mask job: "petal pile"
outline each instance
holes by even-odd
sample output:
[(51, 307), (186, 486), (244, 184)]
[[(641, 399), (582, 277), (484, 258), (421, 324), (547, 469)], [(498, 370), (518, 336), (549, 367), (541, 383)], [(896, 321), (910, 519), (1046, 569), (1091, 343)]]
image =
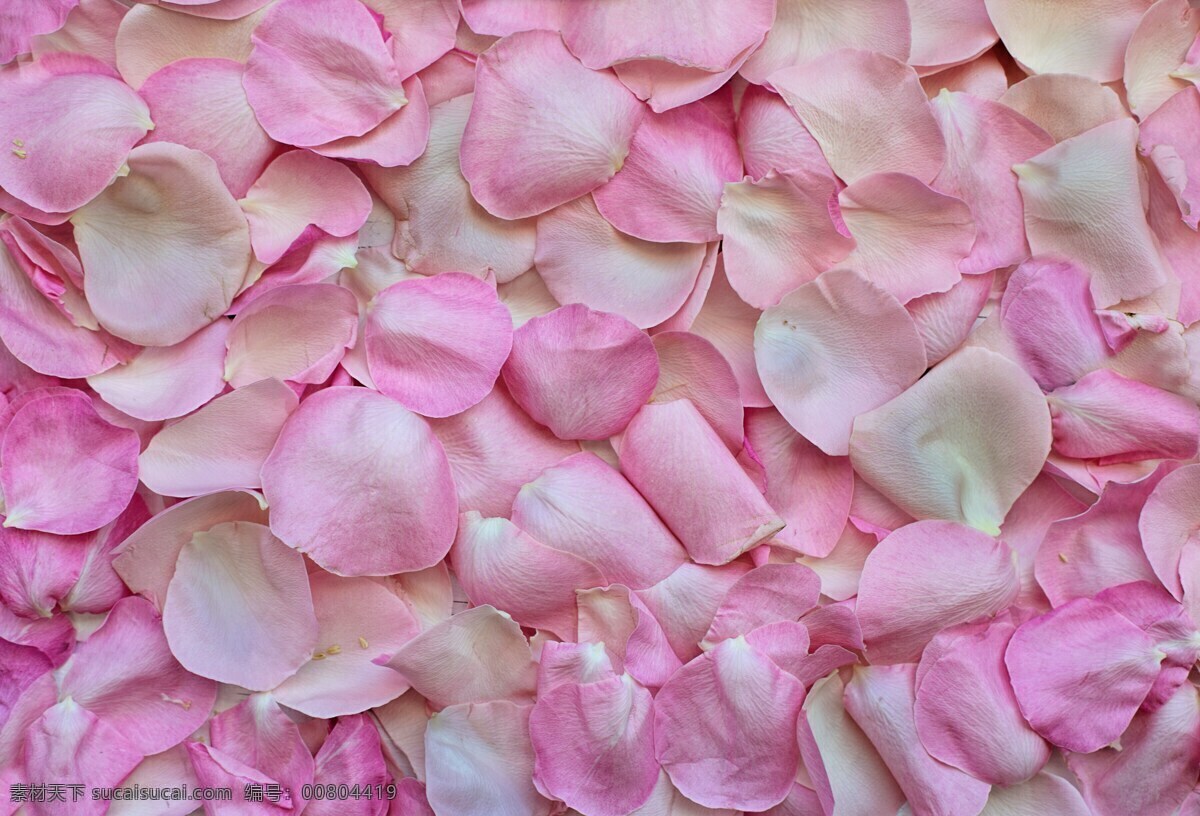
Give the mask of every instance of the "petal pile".
[(0, 0), (0, 816), (1197, 816), (1200, 811), (1200, 1), (1156, 0)]

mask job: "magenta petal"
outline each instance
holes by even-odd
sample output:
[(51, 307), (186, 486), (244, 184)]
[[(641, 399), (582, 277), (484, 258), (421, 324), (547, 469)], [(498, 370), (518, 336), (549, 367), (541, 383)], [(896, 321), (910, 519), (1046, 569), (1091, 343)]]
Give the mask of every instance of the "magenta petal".
[[(314, 780), (314, 760), (297, 725), (269, 694), (254, 694), (210, 720), (211, 745), (253, 777), (279, 782), (288, 794), (280, 801), (285, 811), (289, 802), (298, 808), (304, 806), (303, 789)], [(237, 783), (235, 795), (244, 792), (243, 786)]]
[(1054, 744), (1078, 753), (1095, 751), (1120, 737), (1153, 685), (1164, 656), (1147, 634), (1107, 604), (1086, 599), (1076, 599), (1021, 626), (1010, 640), (1005, 660), (1021, 710), (1032, 727)]
[(4, 432), (0, 478), (7, 510), (4, 526), (41, 530), (65, 535), (92, 531), (114, 520), (129, 502), (137, 483), (138, 436), (132, 431), (112, 425), (100, 418), (86, 394), (56, 393), (33, 400), (19, 409)]
[(17, 529), (0, 529), (0, 601), (13, 613), (24, 618), (49, 618), (54, 614), (55, 608), (67, 595), (80, 576), (87, 553), (79, 539)]
[[(438, 563), (448, 552), (454, 536), (457, 505), (449, 464), (443, 449), (425, 421), (388, 398), (363, 388), (333, 387), (309, 396), (288, 420), (262, 470), (263, 492), (271, 509), (271, 529), (291, 547), (304, 552), (329, 571), (345, 575), (380, 575), (420, 570)], [(335, 522), (337, 518), (350, 520), (354, 532)], [(376, 493), (375, 484), (392, 486), (388, 493)]]

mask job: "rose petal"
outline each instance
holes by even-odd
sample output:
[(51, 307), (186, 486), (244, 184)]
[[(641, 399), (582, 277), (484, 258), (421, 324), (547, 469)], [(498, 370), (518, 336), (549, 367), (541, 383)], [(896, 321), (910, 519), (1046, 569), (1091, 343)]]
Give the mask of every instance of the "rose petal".
[(1015, 110), (1043, 129), (1057, 142), (1076, 136), (1107, 122), (1127, 117), (1128, 113), (1116, 93), (1112, 89), (1093, 80), (1076, 74), (1041, 74), (1026, 78), (1010, 87), (1000, 99), (1000, 103)]
[(984, 311), (993, 289), (994, 275), (990, 272), (977, 275), (967, 275), (945, 292), (935, 292), (907, 302), (904, 306), (914, 321), (924, 343), (927, 361), (931, 365), (938, 363), (958, 348), (966, 340)]
[(725, 273), (722, 257), (717, 255), (715, 270), (710, 283), (700, 295), (701, 304), (688, 330), (709, 340), (729, 363), (738, 381), (744, 407), (765, 407), (772, 404), (764, 391), (757, 371), (754, 354), (754, 334), (761, 312), (745, 303), (731, 286)]
[(659, 622), (672, 648), (681, 660), (690, 660), (701, 653), (699, 642), (707, 631), (721, 603), (728, 591), (751, 567), (743, 561), (735, 561), (719, 568), (689, 562), (682, 565), (670, 576), (649, 589), (638, 591), (636, 595)]
[(659, 376), (650, 403), (659, 403), (685, 398), (690, 400), (735, 454), (742, 450), (744, 436), (743, 425), (743, 412), (737, 380), (728, 363), (713, 344), (698, 335), (680, 331), (663, 331), (654, 335), (653, 340), (659, 363)]
[(1139, 151), (1153, 162), (1175, 196), (1185, 223), (1195, 231), (1200, 223), (1200, 139), (1194, 135), (1200, 127), (1200, 89), (1191, 87), (1174, 95), (1143, 120), (1139, 130)]
[(913, 66), (923, 66), (918, 72), (925, 74), (936, 68), (969, 61), (990, 48), (997, 41), (997, 34), (990, 20), (983, 0), (973, 0), (963, 3), (944, 0), (916, 0), (909, 4), (912, 29), (912, 52), (907, 61)]
[(310, 148), (314, 152), (323, 156), (361, 162), (371, 162), (382, 167), (396, 167), (410, 164), (422, 155), (427, 147), (430, 134), (430, 118), (429, 105), (421, 80), (415, 75), (404, 80), (402, 87), (408, 103), (363, 136), (350, 136)]
[(39, 0), (19, 0), (5, 7), (0, 19), (0, 31), (4, 32), (0, 40), (0, 65), (6, 64), (19, 54), (28, 53), (31, 48), (31, 42), (36, 36), (55, 31), (63, 25), (72, 10), (80, 0), (54, 0), (50, 3)]
[(119, 26), (115, 45), (117, 66), (124, 79), (133, 87), (139, 87), (155, 72), (176, 61), (189, 58), (222, 58), (244, 63), (252, 52), (251, 34), (265, 15), (265, 10), (252, 13), (238, 19), (227, 21), (169, 12), (157, 6), (138, 5), (128, 9)]
[[(382, 754), (380, 736), (371, 719), (365, 715), (339, 716), (335, 726), (315, 757), (314, 786), (334, 784), (336, 792), (341, 784), (360, 785), (359, 792), (385, 789), (392, 781)], [(380, 812), (379, 803), (362, 796), (347, 803), (332, 798), (311, 800), (304, 810), (312, 816), (377, 816)]]
[(723, 641), (742, 635), (748, 635), (755, 630), (778, 621), (795, 621), (816, 606), (820, 593), (820, 580), (812, 570), (800, 564), (765, 564), (741, 576), (729, 590), (715, 614), (708, 631), (701, 643), (701, 648), (710, 649)]
[(1172, 75), (1180, 68), (1200, 30), (1200, 14), (1185, 0), (1159, 0), (1147, 10), (1134, 30), (1125, 53), (1123, 80), (1130, 109), (1140, 118), (1146, 117), (1170, 97), (1188, 86), (1186, 80)]

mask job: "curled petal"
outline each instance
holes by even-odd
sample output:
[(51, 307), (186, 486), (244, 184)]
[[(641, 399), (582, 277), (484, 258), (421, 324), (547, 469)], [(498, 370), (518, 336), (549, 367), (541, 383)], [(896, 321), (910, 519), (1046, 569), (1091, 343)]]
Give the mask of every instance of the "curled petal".
[(579, 641), (583, 642), (602, 643), (618, 669), (622, 668), (641, 684), (654, 689), (660, 688), (683, 664), (674, 652), (662, 627), (640, 598), (621, 585), (614, 586), (577, 592), (578, 622)]
[(694, 563), (685, 563), (665, 579), (649, 589), (638, 591), (637, 596), (660, 624), (671, 647), (681, 660), (690, 660), (701, 653), (698, 643), (705, 635), (724, 597), (736, 581), (751, 568), (743, 561), (735, 561), (721, 567), (708, 566)]
[(1185, 224), (1195, 231), (1200, 223), (1200, 138), (1195, 135), (1200, 129), (1200, 88), (1192, 87), (1178, 93), (1169, 99), (1143, 120), (1139, 130), (1139, 151), (1151, 160), (1175, 196)]
[(654, 335), (653, 340), (659, 360), (659, 378), (650, 401), (656, 403), (685, 398), (690, 400), (735, 454), (742, 449), (744, 436), (743, 423), (744, 416), (737, 380), (728, 363), (712, 343), (690, 332), (664, 331)]

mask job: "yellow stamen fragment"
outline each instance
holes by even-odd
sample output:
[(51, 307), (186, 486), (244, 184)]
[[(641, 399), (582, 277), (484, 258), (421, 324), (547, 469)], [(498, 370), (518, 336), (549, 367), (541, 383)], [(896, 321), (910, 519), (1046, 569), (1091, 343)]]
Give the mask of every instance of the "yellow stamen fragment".
[(19, 148), (24, 146), (24, 141), (20, 139), (13, 139), (12, 142), (13, 145)]
[(335, 644), (330, 646), (326, 649), (326, 654), (331, 655), (335, 655), (341, 652), (341, 648), (339, 644)]
[(1068, 563), (1068, 559), (1066, 555), (1064, 553), (1060, 553), (1059, 552), (1058, 557), (1063, 564)]
[(326, 655), (322, 652), (318, 652), (313, 655), (313, 660), (321, 660), (325, 659)]
[(14, 148), (12, 151), (13, 155), (20, 159), (26, 159), (28, 154), (24, 149)]
[(362, 649), (367, 649), (369, 645), (367, 640), (363, 637), (360, 636), (358, 639), (359, 644)]

